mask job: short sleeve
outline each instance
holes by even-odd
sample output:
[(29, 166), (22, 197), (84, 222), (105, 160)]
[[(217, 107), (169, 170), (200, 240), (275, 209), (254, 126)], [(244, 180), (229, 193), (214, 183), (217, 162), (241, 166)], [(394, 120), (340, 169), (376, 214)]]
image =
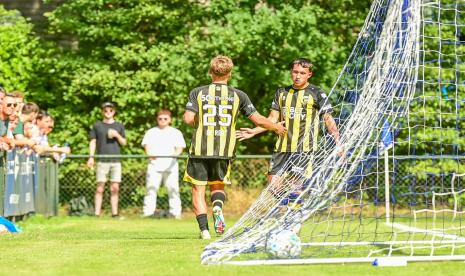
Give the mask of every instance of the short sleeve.
[(273, 110), (280, 111), (280, 106), (279, 102), (280, 98), (280, 90), (277, 90), (275, 94), (274, 98), (271, 105), (271, 109)]
[(124, 138), (126, 138), (124, 126), (121, 122), (119, 125), (120, 125), (120, 135)]
[(15, 135), (19, 134), (24, 135), (24, 126), (23, 122), (19, 121), (18, 122), (14, 130), (13, 131), (13, 135)]
[(239, 101), (240, 99), (239, 108), (239, 109), (243, 115), (249, 117), (258, 110), (256, 110), (256, 109), (250, 100), (250, 99), (247, 94), (241, 91), (238, 91)]
[(323, 90), (319, 89), (317, 91), (317, 100), (320, 110), (320, 111), (322, 114), (327, 113), (331, 113), (333, 110), (333, 108), (330, 102), (328, 97), (324, 92)]
[(141, 143), (142, 146), (144, 146), (148, 143), (147, 139), (148, 140), (150, 130), (148, 130), (144, 135), (144, 136)]
[(175, 147), (184, 148), (186, 148), (186, 143), (184, 139), (183, 135), (181, 131), (177, 130), (176, 133), (176, 138)]
[(94, 124), (91, 129), (89, 133), (89, 138), (90, 140), (95, 139), (97, 139), (96, 128), (96, 124)]
[(8, 126), (7, 128), (8, 121), (6, 121), (0, 120), (0, 136), (4, 136), (7, 132)]
[(198, 113), (198, 104), (197, 99), (199, 91), (198, 89), (195, 89), (190, 92), (188, 101), (186, 105), (186, 110), (193, 111), (191, 112)]

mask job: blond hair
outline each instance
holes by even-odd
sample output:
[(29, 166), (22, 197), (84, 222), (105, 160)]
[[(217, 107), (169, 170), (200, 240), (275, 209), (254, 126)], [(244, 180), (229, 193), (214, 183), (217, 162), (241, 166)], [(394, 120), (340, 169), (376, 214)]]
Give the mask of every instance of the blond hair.
[(20, 91), (16, 90), (14, 92), (13, 90), (10, 94), (14, 95), (12, 96), (16, 98), (20, 98), (24, 99), (24, 93)]
[(230, 57), (219, 55), (217, 56), (211, 60), (210, 64), (209, 73), (212, 75), (219, 77), (224, 77), (231, 73), (233, 66), (234, 65)]

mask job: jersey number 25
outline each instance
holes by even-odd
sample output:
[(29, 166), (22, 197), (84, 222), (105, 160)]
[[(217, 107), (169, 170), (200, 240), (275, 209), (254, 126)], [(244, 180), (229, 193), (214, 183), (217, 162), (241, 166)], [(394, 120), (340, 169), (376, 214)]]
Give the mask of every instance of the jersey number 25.
[[(218, 109), (216, 105), (205, 104), (203, 107), (204, 110), (203, 121), (204, 126), (216, 126), (218, 122), (219, 126), (223, 126), (227, 127), (231, 125), (232, 118), (231, 114), (226, 113), (232, 109), (232, 105), (220, 105), (219, 104)], [(220, 119), (217, 123), (214, 119), (214, 118), (218, 115)], [(209, 118), (213, 118), (213, 119), (209, 121)], [(210, 108), (210, 112), (208, 112), (209, 110)]]

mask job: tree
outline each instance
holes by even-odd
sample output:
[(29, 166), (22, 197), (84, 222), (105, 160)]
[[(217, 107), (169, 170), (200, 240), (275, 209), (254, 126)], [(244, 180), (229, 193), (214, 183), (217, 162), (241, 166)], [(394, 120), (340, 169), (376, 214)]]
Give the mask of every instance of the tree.
[(39, 43), (32, 31), (32, 25), (16, 11), (10, 11), (6, 10), (0, 4), (0, 85), (4, 86), (7, 90), (20, 90), (24, 91), (30, 84), (34, 78), (34, 72), (33, 65), (36, 61)]
[[(143, 149), (139, 145), (144, 132), (153, 125), (155, 112), (161, 108), (170, 108), (178, 119), (183, 112), (188, 93), (192, 88), (210, 82), (207, 73), (209, 59), (218, 54), (225, 54), (232, 57), (235, 65), (231, 84), (247, 92), (260, 111), (267, 114), (275, 89), (290, 83), (287, 65), (292, 59), (301, 56), (309, 57), (316, 64), (314, 82), (326, 89), (330, 88), (350, 51), (355, 38), (354, 32), (363, 22), (370, 1), (341, 0), (329, 5), (324, 1), (200, 1), (98, 0), (72, 0), (64, 3), (48, 15), (51, 35), (71, 37), (74, 41), (73, 47), (56, 48), (37, 68), (46, 73), (40, 84), (34, 88), (34, 98), (56, 115), (59, 125), (59, 140), (67, 136), (74, 148), (74, 153), (85, 153), (87, 147), (86, 136), (90, 125), (100, 117), (100, 102), (112, 100), (119, 106), (118, 119), (125, 123), (130, 145), (125, 153), (140, 153)], [(241, 145), (240, 151), (250, 153), (270, 153), (275, 136), (268, 134), (260, 138), (260, 143), (253, 141)], [(174, 121), (174, 125), (181, 128), (188, 138), (190, 131), (179, 119)], [(249, 125), (243, 118), (238, 125)]]

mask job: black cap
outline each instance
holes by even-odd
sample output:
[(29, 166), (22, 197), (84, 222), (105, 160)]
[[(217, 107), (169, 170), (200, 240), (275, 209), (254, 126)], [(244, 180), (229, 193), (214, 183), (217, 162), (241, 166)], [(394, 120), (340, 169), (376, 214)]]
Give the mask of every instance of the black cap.
[(116, 106), (111, 102), (104, 102), (102, 105), (102, 109), (103, 109), (107, 107), (115, 108), (114, 107)]

